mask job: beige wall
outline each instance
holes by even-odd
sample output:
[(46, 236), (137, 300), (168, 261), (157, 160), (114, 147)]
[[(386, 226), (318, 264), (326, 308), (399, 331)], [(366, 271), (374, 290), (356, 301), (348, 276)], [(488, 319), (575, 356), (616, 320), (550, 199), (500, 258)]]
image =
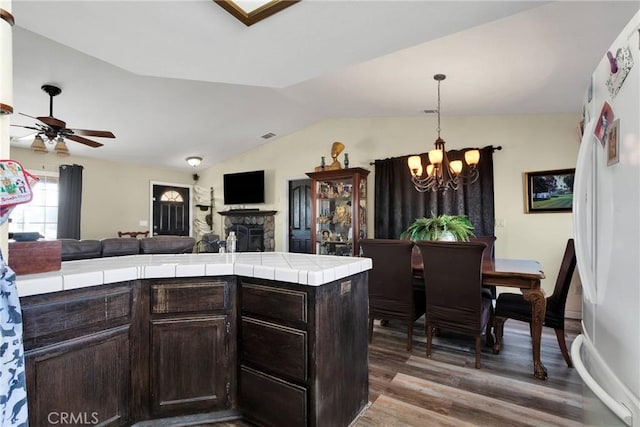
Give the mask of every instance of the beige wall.
[[(496, 229), (496, 253), (497, 257), (530, 258), (540, 261), (547, 277), (543, 285), (548, 294), (553, 290), (566, 240), (573, 235), (571, 213), (528, 214), (524, 212), (523, 172), (568, 168), (575, 167), (579, 146), (576, 131), (579, 118), (577, 114), (555, 115), (446, 117), (442, 121), (442, 136), (447, 142), (447, 149), (457, 149), (470, 146), (502, 145), (503, 150), (494, 153), (495, 202), (496, 219), (505, 225)], [(223, 210), (222, 197), (222, 177), (223, 173), (266, 169), (266, 204), (255, 207), (277, 210), (276, 225), (276, 251), (287, 250), (287, 180), (302, 177), (320, 163), (321, 155), (329, 161), (332, 141), (340, 141), (345, 143), (351, 167), (363, 167), (370, 170), (369, 185), (373, 186), (375, 175), (374, 167), (368, 164), (373, 160), (432, 150), (435, 137), (435, 118), (422, 116), (413, 118), (383, 118), (329, 119), (255, 149), (202, 173), (202, 185), (214, 187), (216, 209)], [(577, 293), (568, 303), (567, 312), (580, 312), (580, 297)], [(373, 192), (369, 194), (369, 235), (373, 237)], [(220, 215), (214, 215), (214, 229), (221, 234)]]
[[(496, 253), (498, 257), (539, 259), (547, 277), (542, 284), (548, 294), (552, 291), (566, 240), (573, 235), (571, 213), (529, 214), (524, 213), (523, 172), (575, 167), (578, 148), (576, 129), (579, 117), (576, 113), (555, 115), (447, 117), (442, 120), (442, 136), (447, 142), (448, 150), (472, 146), (501, 145), (504, 149), (494, 153), (495, 203), (496, 219), (505, 226), (496, 228)], [(419, 117), (411, 118), (378, 118), (328, 119), (290, 135), (282, 137), (200, 173), (199, 186), (214, 188), (214, 206), (217, 211), (228, 209), (223, 205), (222, 177), (224, 173), (264, 169), (266, 173), (266, 204), (254, 206), (264, 210), (276, 210), (276, 251), (287, 251), (287, 181), (302, 177), (320, 163), (321, 155), (329, 161), (331, 144), (335, 141), (344, 142), (352, 167), (363, 167), (370, 170), (369, 185), (374, 186), (375, 168), (369, 165), (372, 160), (428, 151), (432, 148), (435, 137), (435, 117)], [(83, 238), (97, 238), (115, 234), (118, 229), (140, 229), (139, 221), (149, 217), (149, 180), (191, 184), (191, 172), (179, 172), (99, 161), (94, 159), (69, 157), (63, 163), (78, 163), (85, 166), (82, 234)], [(53, 155), (38, 156), (27, 150), (13, 149), (11, 157), (22, 162), (28, 170), (57, 170), (60, 159)], [(566, 311), (580, 313), (580, 296), (572, 289)], [(369, 235), (373, 237), (373, 192), (369, 192)], [(223, 235), (221, 216), (214, 213), (214, 232)]]
[[(22, 163), (25, 169), (33, 173), (43, 170), (57, 173), (60, 164), (78, 164), (83, 166), (83, 186), (81, 220), (81, 238), (86, 239), (98, 239), (106, 237), (117, 237), (117, 231), (137, 231), (150, 230), (149, 225), (141, 226), (139, 221), (150, 221), (150, 182), (155, 181), (187, 185), (192, 184), (191, 172), (145, 167), (131, 164), (117, 163), (76, 156), (59, 157), (52, 153), (41, 155), (26, 149), (11, 148), (11, 158)], [(69, 150), (74, 150), (71, 144)]]

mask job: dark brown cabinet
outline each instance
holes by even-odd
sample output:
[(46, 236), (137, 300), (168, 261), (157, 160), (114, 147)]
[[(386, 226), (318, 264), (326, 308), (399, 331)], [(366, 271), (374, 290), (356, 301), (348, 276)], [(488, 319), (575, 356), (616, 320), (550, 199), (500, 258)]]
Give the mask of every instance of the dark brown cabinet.
[(30, 424), (39, 426), (60, 423), (60, 419), (109, 426), (129, 426), (133, 421), (230, 409), (235, 405), (236, 377), (235, 323), (235, 277), (225, 278), (192, 278), (147, 280), (100, 286), (23, 298), (21, 302), (23, 310), (25, 355)]
[(74, 420), (73, 424), (116, 426), (129, 425), (130, 373), (130, 327), (132, 286), (128, 283), (32, 297), (24, 299), (22, 305), (24, 328), (25, 363), (28, 397), (30, 425), (41, 426), (60, 424), (65, 421)]
[(228, 408), (231, 402), (232, 383), (235, 379), (235, 340), (229, 339), (232, 328), (235, 293), (235, 279), (204, 278), (190, 279), (152, 279), (149, 284), (150, 290), (149, 364), (151, 417), (156, 418), (184, 414), (219, 410)]
[(240, 373), (238, 394), (239, 406), (245, 418), (261, 426), (348, 426), (368, 402), (367, 305), (367, 273), (356, 275), (321, 286), (303, 286), (250, 278), (240, 278), (240, 304), (239, 347)]
[(22, 298), (27, 391), (30, 425), (41, 426), (68, 423), (83, 425), (125, 426), (147, 420), (143, 425), (154, 425), (156, 419), (174, 417), (193, 423), (195, 418), (202, 423), (242, 416), (252, 423), (263, 426), (326, 426), (339, 427), (349, 425), (366, 406), (368, 398), (367, 305), (367, 272), (318, 286), (309, 286), (235, 276), (149, 279), (90, 287)]

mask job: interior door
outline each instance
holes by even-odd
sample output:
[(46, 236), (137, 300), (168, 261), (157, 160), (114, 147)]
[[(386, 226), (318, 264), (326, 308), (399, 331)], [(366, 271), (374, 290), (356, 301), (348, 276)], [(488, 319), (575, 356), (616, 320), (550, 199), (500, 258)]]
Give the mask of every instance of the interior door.
[(289, 182), (289, 251), (297, 253), (312, 253), (311, 248), (311, 184), (311, 179), (303, 179), (301, 180), (294, 180)]
[(180, 187), (168, 185), (153, 184), (153, 208), (153, 235), (167, 235), (190, 236), (190, 189), (187, 187)]

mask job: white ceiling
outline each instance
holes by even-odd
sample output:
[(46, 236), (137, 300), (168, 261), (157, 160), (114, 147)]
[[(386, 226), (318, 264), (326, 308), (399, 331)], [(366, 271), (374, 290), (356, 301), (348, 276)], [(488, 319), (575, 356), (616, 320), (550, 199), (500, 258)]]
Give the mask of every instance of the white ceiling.
[[(448, 77), (442, 84), (442, 115), (517, 114), (579, 112), (590, 74), (615, 37), (640, 7), (637, 1), (538, 2), (512, 1), (325, 1), (304, 0), (248, 28), (211, 0), (177, 1), (43, 1), (13, 0), (14, 111), (36, 116), (48, 116), (48, 96), (39, 89), (43, 83), (60, 85), (63, 93), (54, 99), (54, 116), (67, 122), (67, 127), (113, 131), (117, 139), (93, 138), (106, 145), (95, 149), (69, 141), (72, 154), (140, 164), (193, 170), (183, 159), (193, 154), (204, 158), (201, 170), (266, 142), (260, 135), (272, 132), (282, 137), (326, 118), (375, 116), (396, 117), (419, 116), (423, 110), (436, 108), (437, 87), (432, 75), (443, 72)], [(33, 138), (17, 139), (31, 131), (12, 126), (12, 146), (28, 147)], [(14, 113), (11, 123), (32, 126), (35, 120)]]

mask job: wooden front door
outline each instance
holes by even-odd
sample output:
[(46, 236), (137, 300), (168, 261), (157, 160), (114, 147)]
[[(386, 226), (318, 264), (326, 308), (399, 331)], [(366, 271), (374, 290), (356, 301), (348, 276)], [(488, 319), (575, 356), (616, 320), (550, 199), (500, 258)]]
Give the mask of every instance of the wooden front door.
[(167, 235), (190, 236), (190, 189), (187, 187), (180, 187), (168, 185), (153, 184), (153, 235)]
[(311, 179), (304, 179), (302, 180), (289, 181), (289, 228), (290, 232), (289, 237), (289, 251), (297, 253), (312, 253), (311, 242), (311, 223), (312, 219), (311, 198)]

